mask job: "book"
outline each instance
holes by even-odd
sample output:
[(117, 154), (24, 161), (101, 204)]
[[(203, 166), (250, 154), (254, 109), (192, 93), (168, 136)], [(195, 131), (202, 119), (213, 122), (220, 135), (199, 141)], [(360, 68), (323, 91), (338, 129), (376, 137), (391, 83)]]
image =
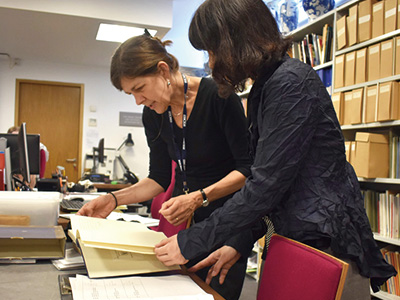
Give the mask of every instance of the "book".
[(177, 265), (169, 267), (166, 266), (157, 259), (154, 252), (155, 245), (167, 237), (161, 232), (156, 232), (149, 229), (141, 223), (120, 221), (79, 216), (75, 215), (71, 217), (71, 229), (68, 233), (73, 241), (75, 242), (81, 251), (88, 274), (90, 278), (96, 278), (159, 272), (177, 270), (181, 269)]

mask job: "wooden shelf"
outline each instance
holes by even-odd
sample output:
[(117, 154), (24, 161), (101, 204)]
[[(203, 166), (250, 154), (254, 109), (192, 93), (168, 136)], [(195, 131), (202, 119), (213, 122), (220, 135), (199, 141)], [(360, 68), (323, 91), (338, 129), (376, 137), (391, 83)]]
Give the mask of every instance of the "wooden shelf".
[(364, 48), (369, 46), (394, 37), (400, 34), (400, 29), (393, 31), (375, 38), (373, 38), (367, 41), (355, 44), (355, 45), (339, 50), (335, 51), (335, 56), (339, 56), (339, 55), (354, 51), (359, 49)]
[(389, 237), (381, 236), (381, 235), (377, 233), (373, 233), (374, 237), (375, 240), (380, 241), (386, 243), (392, 244), (393, 245), (400, 246), (400, 239), (394, 239)]
[(341, 126), (342, 131), (349, 130), (365, 129), (376, 128), (393, 127), (400, 126), (400, 120), (394, 120), (396, 121), (379, 122), (367, 123), (352, 125), (345, 125)]
[(373, 293), (371, 289), (371, 295), (380, 299), (387, 300), (400, 300), (400, 297), (398, 296), (386, 293), (387, 292), (380, 291), (376, 293)]
[(339, 92), (351, 91), (352, 90), (365, 87), (368, 86), (377, 85), (377, 84), (391, 81), (395, 81), (400, 80), (400, 75), (395, 75), (393, 76), (392, 76), (376, 80), (372, 81), (370, 81), (358, 84), (334, 89), (334, 93)]

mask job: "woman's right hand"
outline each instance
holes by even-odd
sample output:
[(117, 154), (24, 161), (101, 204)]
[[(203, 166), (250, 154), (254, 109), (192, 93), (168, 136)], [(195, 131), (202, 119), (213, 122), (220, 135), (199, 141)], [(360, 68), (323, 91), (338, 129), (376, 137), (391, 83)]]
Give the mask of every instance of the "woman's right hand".
[(83, 206), (77, 213), (77, 215), (92, 217), (102, 218), (106, 218), (115, 208), (115, 200), (111, 194), (106, 194), (92, 200)]

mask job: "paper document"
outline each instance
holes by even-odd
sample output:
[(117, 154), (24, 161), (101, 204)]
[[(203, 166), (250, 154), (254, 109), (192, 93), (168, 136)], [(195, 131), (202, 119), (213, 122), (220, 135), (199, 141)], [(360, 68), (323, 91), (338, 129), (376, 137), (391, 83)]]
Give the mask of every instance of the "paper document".
[(188, 275), (175, 275), (147, 277), (125, 277), (110, 279), (90, 279), (86, 276), (77, 274), (76, 278), (69, 278), (71, 285), (74, 300), (111, 300), (116, 299), (166, 300), (214, 300), (213, 296), (204, 292)]
[(65, 258), (56, 260), (52, 260), (53, 265), (59, 270), (68, 270), (84, 268), (84, 262), (82, 257), (80, 253), (78, 253), (75, 249), (71, 248), (65, 250)]
[(166, 237), (162, 232), (156, 232), (148, 229), (144, 224), (132, 222), (119, 221), (79, 216), (75, 215), (71, 217), (71, 227), (76, 238), (79, 235), (81, 241), (88, 247), (92, 247), (124, 251), (128, 251), (145, 254), (154, 254), (154, 246)]
[(81, 250), (89, 276), (93, 278), (107, 277), (148, 273), (175, 270), (179, 269), (179, 266), (167, 267), (157, 259), (154, 252), (154, 248), (156, 244), (166, 237), (163, 233), (150, 230), (144, 225), (139, 223), (128, 222), (86, 217), (73, 215), (71, 218), (71, 234)]
[(155, 219), (150, 217), (143, 217), (137, 214), (120, 213), (116, 212), (111, 212), (107, 219), (112, 220), (124, 219), (126, 221), (132, 221), (141, 223), (147, 226), (148, 227), (158, 226), (160, 221), (159, 219)]

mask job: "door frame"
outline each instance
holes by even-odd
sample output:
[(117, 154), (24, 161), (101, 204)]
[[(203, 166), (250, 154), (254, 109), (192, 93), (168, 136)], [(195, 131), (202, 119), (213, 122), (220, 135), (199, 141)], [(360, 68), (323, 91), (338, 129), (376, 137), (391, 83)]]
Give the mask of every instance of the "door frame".
[(19, 114), (19, 110), (20, 102), (19, 103), (20, 95), (20, 88), (21, 84), (26, 83), (36, 84), (53, 85), (73, 87), (77, 87), (80, 88), (79, 105), (79, 126), (78, 157), (78, 161), (77, 165), (78, 169), (78, 178), (82, 178), (82, 145), (83, 123), (84, 97), (84, 84), (49, 81), (39, 80), (21, 79), (16, 78), (16, 82), (15, 103), (15, 114), (14, 121), (15, 119), (14, 126), (20, 126)]

